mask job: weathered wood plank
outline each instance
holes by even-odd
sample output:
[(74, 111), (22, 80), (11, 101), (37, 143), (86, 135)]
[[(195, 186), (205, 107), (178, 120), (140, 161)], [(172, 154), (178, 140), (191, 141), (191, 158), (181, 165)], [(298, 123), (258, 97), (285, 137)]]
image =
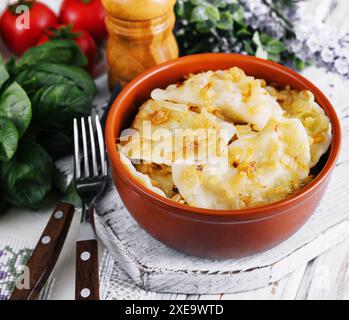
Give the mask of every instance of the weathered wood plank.
[(349, 238), (337, 246), (326, 252), (313, 261), (308, 267), (304, 278), (297, 294), (297, 299), (349, 299)]

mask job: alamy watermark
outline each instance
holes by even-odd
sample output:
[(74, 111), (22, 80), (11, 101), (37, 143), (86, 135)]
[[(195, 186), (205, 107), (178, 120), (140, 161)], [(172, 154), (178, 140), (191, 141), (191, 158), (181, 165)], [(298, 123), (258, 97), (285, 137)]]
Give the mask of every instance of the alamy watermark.
[(205, 129), (202, 128), (194, 130), (189, 128), (185, 129), (178, 128), (170, 130), (166, 128), (157, 128), (153, 130), (152, 125), (150, 121), (143, 121), (141, 131), (130, 129), (123, 130), (119, 138), (119, 149), (122, 153), (130, 158), (134, 164), (168, 163), (201, 165), (208, 165), (208, 174), (217, 175), (225, 174), (228, 168), (228, 151), (229, 133), (227, 129), (215, 129), (211, 128)]
[[(16, 6), (14, 12), (17, 16), (16, 21), (16, 27), (18, 30), (29, 29), (30, 29), (30, 8), (29, 6), (24, 4), (19, 4), (21, 5)], [(18, 2), (15, 0), (10, 0), (9, 2), (8, 0), (8, 5), (14, 5)]]

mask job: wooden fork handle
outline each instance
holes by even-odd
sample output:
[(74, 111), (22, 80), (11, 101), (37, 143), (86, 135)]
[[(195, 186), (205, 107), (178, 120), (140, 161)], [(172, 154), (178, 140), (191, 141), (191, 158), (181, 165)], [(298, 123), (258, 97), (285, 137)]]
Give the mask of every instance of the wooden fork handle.
[(76, 248), (76, 271), (75, 300), (99, 300), (99, 283), (98, 260), (98, 247), (97, 240), (93, 239), (87, 240), (77, 241)]
[[(55, 208), (32, 254), (28, 262), (23, 274), (17, 281), (16, 287), (12, 293), (10, 300), (32, 300), (36, 299), (51, 273), (56, 263), (66, 238), (74, 213), (74, 208), (72, 205), (65, 203), (58, 203)], [(26, 277), (30, 278), (28, 287)]]

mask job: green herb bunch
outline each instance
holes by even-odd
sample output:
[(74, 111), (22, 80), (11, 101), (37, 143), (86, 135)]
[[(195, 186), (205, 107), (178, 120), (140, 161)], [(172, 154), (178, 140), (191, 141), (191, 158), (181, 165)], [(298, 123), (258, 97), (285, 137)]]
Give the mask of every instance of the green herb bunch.
[(96, 90), (94, 82), (89, 75), (82, 67), (87, 64), (87, 60), (75, 43), (70, 40), (51, 40), (40, 46), (34, 47), (28, 50), (17, 63), (12, 59), (5, 65), (0, 55), (0, 209), (5, 202), (15, 206), (38, 209), (51, 189), (53, 170), (53, 160), (72, 152), (72, 126), (73, 118), (90, 114), (92, 103)]
[(295, 35), (292, 30), (292, 25), (283, 13), (285, 8), (292, 12), (294, 6), (297, 1), (293, 0), (271, 1), (261, 1), (261, 4), (268, 9), (267, 15), (277, 24), (277, 28), (281, 30), (281, 35), (275, 36), (272, 32), (268, 32), (267, 28), (256, 26), (245, 19), (247, 15), (252, 13), (248, 12), (247, 1), (239, 0), (178, 0), (175, 8), (177, 23), (175, 32), (180, 48), (181, 55), (184, 55), (203, 52), (230, 52), (241, 53), (255, 56), (290, 65), (299, 69), (304, 68), (304, 62), (295, 55), (294, 53), (287, 49), (286, 43), (295, 37)]

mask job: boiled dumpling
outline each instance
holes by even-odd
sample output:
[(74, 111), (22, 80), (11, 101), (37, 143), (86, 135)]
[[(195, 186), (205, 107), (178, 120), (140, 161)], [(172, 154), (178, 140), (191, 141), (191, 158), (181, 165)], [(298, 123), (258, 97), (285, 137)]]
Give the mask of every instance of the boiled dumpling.
[(274, 98), (268, 94), (261, 81), (245, 75), (241, 69), (235, 68), (225, 71), (210, 71), (194, 75), (185, 81), (180, 85), (170, 85), (165, 90), (161, 89), (156, 89), (152, 91), (151, 96), (154, 100), (163, 101), (169, 101), (198, 107), (201, 109), (205, 109), (212, 113), (218, 112), (228, 120), (239, 123), (249, 123), (253, 125), (256, 130), (262, 130), (273, 115), (284, 113)]
[(160, 101), (155, 101), (150, 99), (142, 106), (133, 123), (131, 130), (127, 131), (119, 146), (119, 150), (131, 159), (170, 165), (175, 161), (179, 159), (194, 160), (198, 160), (206, 158), (211, 154), (216, 154), (217, 149), (224, 149), (235, 134), (236, 130), (234, 125), (223, 120), (204, 110), (199, 113), (187, 110), (181, 105)]
[(226, 163), (223, 157), (222, 162), (226, 164), (225, 171), (217, 172), (211, 170), (212, 165), (208, 164), (187, 165), (183, 164), (173, 164), (172, 169), (173, 180), (180, 193), (188, 204), (192, 206), (215, 209), (237, 209), (253, 207), (283, 199), (292, 193), (305, 183), (309, 174), (309, 163), (310, 157), (309, 140), (306, 132), (299, 119), (291, 119), (281, 118), (276, 121), (270, 121), (266, 127), (261, 131), (248, 136), (242, 136), (229, 145), (229, 155)]
[(314, 95), (308, 90), (298, 91), (287, 88), (284, 90), (278, 91), (271, 89), (268, 90), (275, 95), (280, 103), (281, 107), (286, 111), (286, 116), (292, 118), (298, 118), (304, 126), (310, 138), (310, 144), (311, 160), (310, 167), (316, 166), (320, 158), (328, 149), (330, 145), (332, 137), (331, 130), (331, 124), (323, 109), (315, 102)]

